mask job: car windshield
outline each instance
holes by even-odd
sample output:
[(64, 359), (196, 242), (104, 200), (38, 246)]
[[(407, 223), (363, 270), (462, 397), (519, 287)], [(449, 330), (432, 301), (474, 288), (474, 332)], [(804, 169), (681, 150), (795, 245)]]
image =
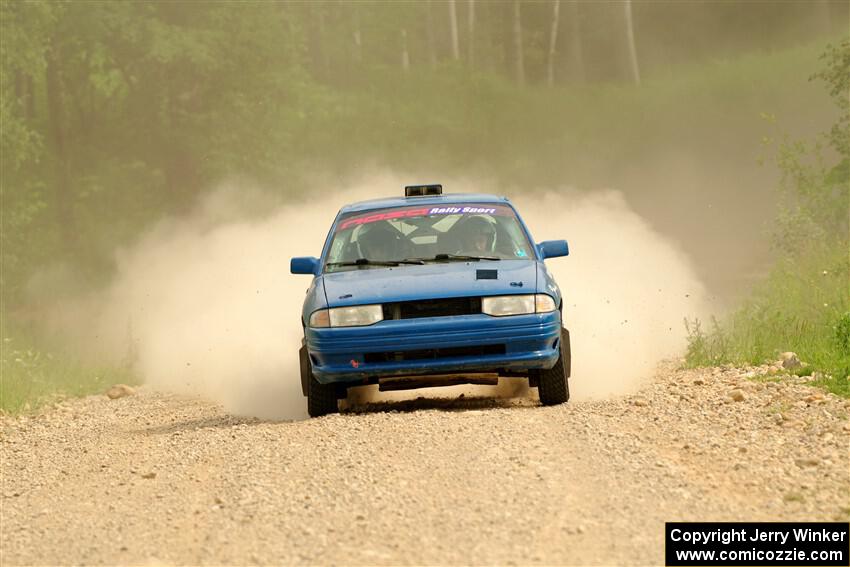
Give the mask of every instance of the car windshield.
[(337, 223), (326, 262), (326, 272), (400, 265), (455, 261), (494, 261), (504, 259), (529, 259), (533, 257), (529, 242), (512, 208), (508, 205), (472, 203), (463, 203), (440, 206), (419, 206), (379, 209), (348, 214)]

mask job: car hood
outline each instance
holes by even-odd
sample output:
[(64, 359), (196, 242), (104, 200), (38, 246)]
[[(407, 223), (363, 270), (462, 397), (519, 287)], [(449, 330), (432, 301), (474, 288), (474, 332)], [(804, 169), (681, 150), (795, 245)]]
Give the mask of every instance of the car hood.
[[(421, 265), (406, 265), (397, 267), (360, 269), (324, 274), (322, 277), (328, 305), (332, 307), (424, 299), (505, 294), (534, 293), (537, 285), (536, 260), (501, 260), (487, 261), (436, 263)], [(493, 276), (495, 270), (495, 279), (481, 279)], [(479, 275), (479, 271), (488, 272)]]

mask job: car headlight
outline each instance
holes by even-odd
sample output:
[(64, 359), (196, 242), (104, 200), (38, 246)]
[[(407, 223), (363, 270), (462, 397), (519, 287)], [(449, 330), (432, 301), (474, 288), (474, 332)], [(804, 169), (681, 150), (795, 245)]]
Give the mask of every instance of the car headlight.
[(555, 301), (551, 296), (544, 294), (535, 294), (535, 311), (538, 313), (545, 313), (555, 311), (557, 308)]
[(329, 311), (328, 309), (321, 309), (316, 311), (311, 314), (309, 322), (309, 326), (315, 328), (325, 328), (330, 326)]
[(368, 305), (322, 309), (313, 312), (310, 318), (309, 326), (315, 328), (338, 327), (367, 326), (383, 320), (383, 310), (380, 304)]
[(536, 294), (532, 295), (515, 295), (486, 297), (482, 298), (482, 313), (494, 316), (503, 316), (553, 312), (556, 308), (555, 302), (552, 297), (545, 294)]

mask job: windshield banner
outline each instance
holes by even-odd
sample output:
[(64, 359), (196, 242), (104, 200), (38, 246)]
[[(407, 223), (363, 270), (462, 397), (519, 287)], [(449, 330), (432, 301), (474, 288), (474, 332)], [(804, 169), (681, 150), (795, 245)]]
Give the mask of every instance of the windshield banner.
[(366, 214), (345, 219), (337, 225), (337, 231), (343, 230), (360, 225), (380, 221), (415, 217), (441, 215), (484, 215), (513, 216), (512, 210), (508, 207), (503, 205), (477, 204), (453, 204), (444, 206), (411, 207), (387, 209), (372, 211)]

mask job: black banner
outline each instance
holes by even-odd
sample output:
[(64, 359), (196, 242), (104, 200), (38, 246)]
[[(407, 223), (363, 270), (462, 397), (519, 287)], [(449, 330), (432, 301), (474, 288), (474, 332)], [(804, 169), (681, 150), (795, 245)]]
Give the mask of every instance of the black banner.
[(665, 526), (665, 562), (667, 566), (846, 566), (850, 565), (850, 522), (766, 522), (762, 523), (746, 522), (727, 523), (669, 522)]

